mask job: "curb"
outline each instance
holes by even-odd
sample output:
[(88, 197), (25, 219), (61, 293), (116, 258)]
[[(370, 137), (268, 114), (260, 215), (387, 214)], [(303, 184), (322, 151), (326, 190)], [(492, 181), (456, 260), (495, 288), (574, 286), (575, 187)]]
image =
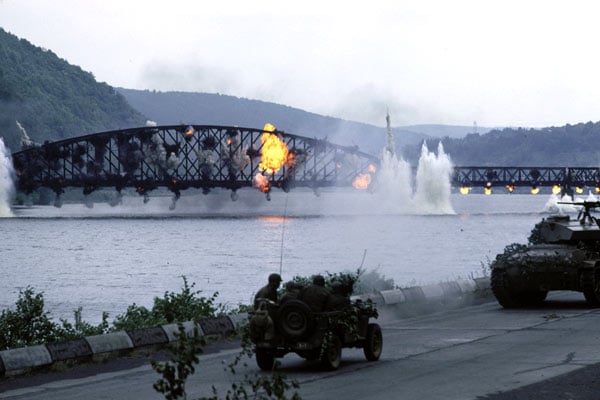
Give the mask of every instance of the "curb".
[[(140, 347), (165, 344), (176, 340), (179, 332), (178, 324), (169, 324), (157, 327), (114, 332), (61, 342), (0, 351), (0, 377), (22, 373), (37, 367), (46, 366), (60, 361), (92, 358), (97, 354), (128, 351)], [(429, 285), (383, 291), (367, 295), (351, 296), (352, 300), (370, 300), (383, 307), (385, 311), (400, 309), (404, 306), (423, 306), (436, 307), (447, 302), (462, 305), (474, 304), (477, 299), (489, 298), (490, 292), (489, 278), (464, 279)], [(243, 313), (229, 316), (200, 320), (197, 325), (192, 321), (183, 322), (187, 337), (192, 337), (196, 328), (200, 336), (218, 335), (226, 336), (234, 333), (237, 328), (246, 325), (249, 314)]]

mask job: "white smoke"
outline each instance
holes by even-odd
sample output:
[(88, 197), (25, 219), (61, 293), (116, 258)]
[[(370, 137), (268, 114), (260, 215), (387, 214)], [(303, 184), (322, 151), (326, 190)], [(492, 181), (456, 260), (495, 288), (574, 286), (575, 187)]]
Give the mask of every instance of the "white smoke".
[(5, 146), (3, 139), (0, 137), (0, 217), (12, 217), (13, 215), (10, 207), (14, 194), (14, 184), (13, 182), (14, 172), (11, 154)]
[(21, 147), (24, 148), (30, 147), (34, 145), (33, 141), (30, 139), (26, 131), (23, 126), (18, 122), (20, 121), (16, 121), (17, 126), (19, 130), (21, 137)]

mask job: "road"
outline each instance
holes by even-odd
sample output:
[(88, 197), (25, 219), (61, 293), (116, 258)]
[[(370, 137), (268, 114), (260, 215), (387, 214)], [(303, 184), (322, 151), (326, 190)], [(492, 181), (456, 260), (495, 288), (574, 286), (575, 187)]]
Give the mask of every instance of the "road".
[[(579, 293), (561, 292), (552, 295), (542, 308), (527, 310), (504, 310), (495, 302), (415, 318), (381, 320), (384, 338), (384, 350), (380, 361), (367, 363), (360, 349), (344, 349), (342, 366), (336, 372), (324, 372), (299, 357), (288, 355), (282, 359), (281, 371), (300, 382), (300, 395), (305, 399), (437, 399), (452, 400), (483, 399), (498, 392), (507, 391), (573, 371), (582, 367), (600, 362), (600, 310), (588, 308)], [(36, 377), (20, 378), (9, 384), (0, 382), (0, 399), (87, 399), (162, 399), (161, 395), (153, 390), (152, 385), (159, 377), (146, 362), (139, 363), (117, 371), (110, 371), (110, 362), (98, 371), (82, 375), (73, 370), (52, 374), (52, 379)], [(212, 395), (211, 386), (215, 385), (222, 397), (234, 380), (240, 380), (245, 373), (259, 373), (253, 359), (249, 360), (247, 367), (239, 369), (235, 375), (224, 372), (223, 363), (231, 361), (240, 349), (226, 347), (220, 351), (202, 356), (195, 375), (187, 381), (188, 399)]]

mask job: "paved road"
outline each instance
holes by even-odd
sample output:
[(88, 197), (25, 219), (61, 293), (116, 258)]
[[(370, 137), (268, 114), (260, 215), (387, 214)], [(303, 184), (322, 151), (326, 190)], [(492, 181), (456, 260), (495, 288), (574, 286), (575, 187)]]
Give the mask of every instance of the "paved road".
[[(543, 308), (531, 310), (504, 310), (494, 302), (453, 311), (406, 319), (381, 321), (384, 337), (384, 351), (379, 362), (366, 362), (361, 350), (344, 349), (342, 367), (336, 372), (323, 372), (298, 357), (289, 354), (282, 361), (283, 372), (298, 380), (301, 386), (300, 393), (304, 399), (437, 399), (452, 400), (509, 398), (497, 394), (540, 382), (600, 362), (600, 310), (587, 308), (580, 294), (564, 292), (553, 295)], [(18, 380), (10, 384), (0, 384), (0, 399), (145, 399), (162, 399), (151, 387), (158, 376), (147, 363), (137, 360), (123, 370), (106, 372), (112, 365), (103, 365), (104, 369), (81, 375), (73, 371), (52, 375), (52, 379), (38, 377)], [(234, 379), (259, 371), (252, 360), (233, 377), (223, 371), (222, 362), (231, 360), (239, 350), (234, 348), (226, 348), (202, 357), (195, 376), (188, 381), (188, 398), (208, 397), (214, 384), (222, 395)], [(547, 395), (538, 398), (554, 398)]]

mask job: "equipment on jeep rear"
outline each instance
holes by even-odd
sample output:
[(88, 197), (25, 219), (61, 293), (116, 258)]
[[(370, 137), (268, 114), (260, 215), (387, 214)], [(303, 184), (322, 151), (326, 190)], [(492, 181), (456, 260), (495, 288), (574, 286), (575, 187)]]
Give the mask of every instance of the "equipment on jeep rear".
[(520, 245), (507, 246), (503, 254), (498, 254), (491, 266), (491, 289), (499, 303), (506, 308), (534, 306), (544, 301), (549, 290), (570, 290), (582, 292), (587, 302), (594, 307), (600, 307), (600, 224), (597, 218), (591, 215), (591, 211), (600, 206), (600, 202), (594, 201), (583, 201), (585, 202), (559, 203), (582, 207), (576, 219), (571, 219), (569, 215), (553, 216), (544, 219), (535, 226), (530, 237), (528, 246)]

